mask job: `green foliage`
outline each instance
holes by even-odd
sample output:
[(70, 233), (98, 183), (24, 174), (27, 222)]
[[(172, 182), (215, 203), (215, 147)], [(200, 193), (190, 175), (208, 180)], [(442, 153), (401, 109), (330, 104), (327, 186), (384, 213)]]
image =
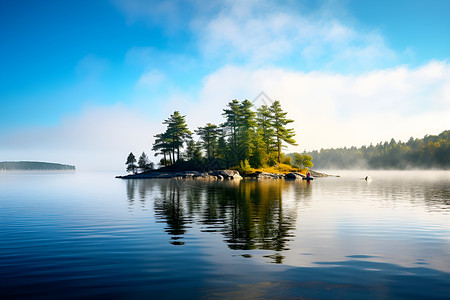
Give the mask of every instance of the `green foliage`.
[(217, 157), (218, 147), (218, 138), (220, 137), (221, 133), (221, 129), (216, 125), (209, 123), (207, 123), (205, 127), (200, 127), (194, 132), (199, 136), (201, 141), (201, 145), (205, 151), (207, 159), (209, 159)]
[(313, 167), (312, 158), (310, 155), (305, 154), (303, 155), (299, 153), (292, 153), (294, 162), (293, 165), (299, 168), (309, 168)]
[(131, 151), (127, 158), (127, 160), (125, 164), (127, 165), (127, 169), (126, 167), (127, 172), (137, 173), (136, 172), (137, 170), (136, 159), (133, 153)]
[(256, 125), (255, 118), (255, 113), (250, 109), (254, 106), (249, 100), (245, 100), (240, 103), (239, 109), (239, 123), (238, 140), (240, 153), (238, 159), (247, 159), (251, 156), (253, 151), (255, 147), (255, 129)]
[(363, 146), (359, 148), (353, 147), (349, 148), (327, 149), (309, 152), (308, 154), (314, 157), (316, 167), (323, 169), (357, 169), (361, 168), (382, 169), (432, 168), (442, 168), (446, 169), (450, 168), (450, 130), (446, 130), (438, 135), (427, 135), (420, 139), (415, 139), (411, 137), (407, 142), (396, 141), (392, 138), (390, 142), (381, 142), (375, 145)]
[[(172, 164), (176, 162), (180, 157), (180, 148), (183, 148), (184, 143), (185, 143), (191, 139), (192, 134), (189, 130), (186, 123), (185, 116), (182, 116), (177, 110), (167, 119), (162, 123), (167, 125), (166, 132), (155, 135), (155, 141), (152, 150), (156, 151), (155, 156), (160, 155), (164, 155), (164, 164)], [(170, 157), (167, 160), (166, 156)]]
[(250, 165), (248, 160), (246, 159), (242, 161), (240, 161), (240, 162), (238, 170), (241, 174), (248, 174), (254, 172), (254, 170)]
[(149, 160), (145, 152), (142, 152), (141, 156), (139, 158), (138, 162), (138, 166), (141, 171), (141, 172), (145, 172), (154, 169), (154, 164), (151, 162)]
[(188, 161), (191, 160), (200, 160), (202, 159), (201, 146), (200, 142), (196, 142), (192, 139), (187, 142), (186, 153), (186, 155), (185, 156)]
[(224, 109), (222, 114), (225, 118), (225, 122), (222, 125), (225, 135), (228, 139), (227, 141), (233, 163), (235, 163), (238, 161), (239, 151), (238, 143), (239, 125), (239, 113), (240, 115), (239, 100), (234, 100), (227, 104), (227, 108)]
[[(198, 127), (195, 131), (199, 138), (199, 142), (194, 142), (185, 122), (185, 118), (177, 111), (162, 123), (167, 125), (167, 131), (155, 135), (155, 141), (152, 149), (156, 154), (165, 156), (160, 163), (167, 167), (174, 164), (182, 158), (188, 161), (195, 161), (206, 169), (217, 168), (242, 167), (241, 162), (248, 164), (243, 169), (255, 167), (273, 166), (278, 163), (291, 164), (291, 158), (282, 156), (281, 149), (287, 144), (295, 145), (294, 130), (285, 127), (294, 121), (286, 118), (287, 113), (282, 111), (280, 102), (276, 101), (269, 107), (264, 105), (257, 109), (256, 114), (253, 108), (253, 104), (247, 100), (241, 101), (233, 100), (227, 104), (222, 114), (225, 119), (224, 123), (219, 126), (209, 123), (202, 127)], [(179, 153), (186, 143), (186, 151), (182, 157)], [(206, 157), (201, 157), (202, 149)]]
[(283, 153), (281, 153), (281, 163), (287, 165), (291, 165), (292, 159), (291, 157), (286, 155)]
[(276, 144), (274, 138), (274, 129), (271, 120), (272, 120), (271, 113), (270, 109), (266, 105), (262, 105), (257, 111), (257, 115), (256, 120), (258, 127), (258, 131), (260, 136), (263, 143), (263, 147), (265, 148), (265, 153), (268, 155), (276, 149)]
[(271, 124), (273, 128), (274, 132), (274, 136), (276, 144), (278, 156), (278, 162), (281, 163), (281, 151), (284, 146), (283, 143), (284, 142), (291, 145), (297, 145), (295, 140), (293, 138), (295, 135), (294, 130), (286, 128), (285, 126), (295, 121), (286, 118), (287, 113), (282, 111), (281, 106), (279, 101), (275, 101), (269, 108), (271, 120)]

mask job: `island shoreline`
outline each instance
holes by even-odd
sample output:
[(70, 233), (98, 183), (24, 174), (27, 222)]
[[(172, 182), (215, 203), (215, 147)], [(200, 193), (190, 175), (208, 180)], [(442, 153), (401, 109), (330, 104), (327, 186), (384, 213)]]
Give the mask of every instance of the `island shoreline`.
[[(241, 175), (237, 170), (224, 169), (226, 170), (216, 170), (203, 172), (195, 171), (154, 171), (118, 176), (114, 177), (120, 179), (197, 179), (220, 180), (232, 180), (255, 179), (280, 179), (293, 180), (306, 178), (305, 174), (297, 172), (292, 172), (285, 174), (277, 173), (257, 172)], [(312, 170), (310, 171), (313, 178), (334, 177), (341, 177), (338, 175), (332, 175)]]

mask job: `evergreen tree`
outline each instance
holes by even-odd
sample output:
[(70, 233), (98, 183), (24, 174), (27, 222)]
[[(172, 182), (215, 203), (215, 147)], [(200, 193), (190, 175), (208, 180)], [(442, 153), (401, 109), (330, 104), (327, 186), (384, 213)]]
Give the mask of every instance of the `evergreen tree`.
[(238, 161), (239, 146), (238, 145), (239, 124), (240, 106), (238, 100), (233, 100), (227, 104), (228, 109), (224, 109), (222, 114), (225, 118), (225, 122), (222, 125), (225, 133), (228, 138), (228, 143), (232, 158), (234, 164)]
[(281, 161), (281, 150), (283, 146), (284, 148), (283, 142), (287, 143), (291, 145), (297, 145), (295, 140), (293, 138), (295, 134), (294, 130), (286, 128), (285, 126), (295, 121), (286, 118), (287, 112), (283, 112), (279, 101), (275, 101), (269, 108), (271, 115), (271, 123), (274, 130), (274, 138), (276, 143), (278, 158), (278, 163), (282, 162)]
[[(167, 124), (167, 128), (166, 132), (168, 139), (172, 152), (173, 163), (180, 158), (180, 148), (183, 148), (183, 144), (189, 140), (192, 136), (192, 132), (190, 132), (188, 128), (185, 120), (185, 116), (183, 116), (176, 110), (168, 119), (163, 122), (163, 124)], [(175, 159), (175, 152), (177, 155), (177, 159)]]
[(138, 164), (139, 169), (143, 172), (153, 169), (153, 163), (149, 161), (149, 160), (145, 152), (142, 152), (141, 156), (139, 157)]
[(137, 167), (136, 163), (136, 159), (133, 153), (131, 151), (127, 158), (127, 160), (125, 164), (127, 165), (127, 169), (126, 167), (127, 172), (131, 172), (136, 173)]
[(240, 103), (238, 113), (238, 135), (239, 155), (238, 160), (242, 161), (250, 158), (255, 147), (255, 129), (256, 125), (255, 116), (255, 112), (252, 111), (253, 104), (249, 100), (245, 100)]
[(256, 120), (258, 127), (259, 133), (264, 144), (265, 150), (266, 155), (270, 155), (270, 154), (275, 148), (276, 144), (274, 140), (274, 129), (272, 125), (272, 120), (270, 108), (263, 104), (257, 111), (257, 115)]
[(202, 160), (201, 145), (199, 142), (196, 142), (192, 139), (191, 139), (187, 142), (186, 151), (186, 158), (188, 161), (191, 160)]
[(220, 137), (221, 133), (221, 132), (220, 128), (216, 125), (209, 123), (207, 123), (205, 127), (200, 127), (195, 131), (198, 136), (199, 134), (199, 136), (201, 140), (201, 144), (206, 153), (207, 159), (215, 158), (217, 156), (218, 138)]
[(257, 128), (254, 135), (253, 140), (253, 147), (252, 154), (249, 160), (250, 165), (255, 168), (259, 168), (267, 164), (267, 159), (268, 157), (265, 152), (265, 145), (262, 138), (261, 131), (259, 128)]
[(154, 143), (153, 144), (152, 150), (155, 151), (155, 156), (162, 155), (165, 157), (161, 160), (162, 165), (166, 166), (172, 164), (172, 157), (171, 153), (172, 153), (171, 141), (169, 136), (167, 132), (163, 132), (165, 133), (156, 134), (154, 137), (156, 138)]
[(272, 123), (271, 111), (266, 105), (262, 105), (261, 107), (257, 109), (256, 117), (257, 129), (257, 139), (255, 143), (258, 153), (258, 159), (252, 159), (252, 165), (255, 165), (255, 168), (258, 164), (261, 165), (276, 165), (276, 160), (273, 154), (277, 152), (274, 129)]
[(227, 168), (231, 166), (231, 158), (228, 144), (227, 143), (224, 135), (222, 130), (222, 134), (218, 139), (218, 145), (217, 156), (220, 160), (224, 162), (224, 163)]
[(184, 143), (191, 139), (192, 134), (188, 129), (185, 119), (185, 116), (180, 115), (180, 114), (177, 110), (167, 119), (162, 123), (167, 125), (166, 132), (155, 135), (155, 141), (152, 148), (153, 151), (156, 151), (155, 156), (160, 155), (164, 155), (163, 161), (165, 165), (175, 163), (180, 157), (180, 148), (183, 148)]

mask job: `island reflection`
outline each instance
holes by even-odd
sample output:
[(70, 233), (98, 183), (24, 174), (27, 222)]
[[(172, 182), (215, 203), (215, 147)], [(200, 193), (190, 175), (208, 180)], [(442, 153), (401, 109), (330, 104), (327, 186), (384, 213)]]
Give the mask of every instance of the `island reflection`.
[[(288, 250), (289, 241), (293, 240), (297, 216), (297, 210), (299, 203), (306, 201), (311, 192), (311, 186), (301, 182), (297, 183), (278, 180), (252, 181), (254, 180), (209, 182), (192, 180), (127, 180), (127, 195), (130, 207), (134, 207), (137, 197), (144, 205), (146, 201), (152, 201), (157, 222), (164, 222), (168, 225), (164, 228), (171, 237), (171, 243), (175, 245), (184, 245), (183, 238), (193, 223), (199, 224), (202, 232), (221, 233), (230, 249), (239, 250), (245, 250), (260, 249), (278, 251)], [(283, 200), (283, 193), (295, 193), (288, 199)], [(282, 257), (278, 257), (276, 262), (281, 262)]]

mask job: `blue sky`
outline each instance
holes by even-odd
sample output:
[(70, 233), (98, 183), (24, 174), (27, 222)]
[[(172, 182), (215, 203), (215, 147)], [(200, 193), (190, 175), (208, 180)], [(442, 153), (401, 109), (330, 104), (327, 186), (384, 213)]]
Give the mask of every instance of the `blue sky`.
[[(450, 1), (254, 1), (168, 1), (118, 0), (114, 1), (0, 1), (0, 137), (4, 142), (0, 144), (0, 160), (34, 159), (39, 160), (61, 160), (87, 166), (87, 155), (95, 158), (97, 168), (106, 168), (117, 160), (120, 167), (123, 152), (149, 152), (153, 136), (161, 127), (160, 122), (176, 109), (187, 115), (188, 123), (194, 128), (208, 121), (219, 122), (221, 109), (232, 99), (252, 99), (262, 91), (281, 102), (298, 124), (296, 129), (301, 150), (365, 144), (382, 140), (437, 133), (449, 128), (450, 94), (449, 89), (450, 17)], [(306, 120), (317, 120), (323, 125), (312, 134), (300, 126)], [(395, 119), (397, 124), (379, 126), (378, 122), (385, 124)]]

